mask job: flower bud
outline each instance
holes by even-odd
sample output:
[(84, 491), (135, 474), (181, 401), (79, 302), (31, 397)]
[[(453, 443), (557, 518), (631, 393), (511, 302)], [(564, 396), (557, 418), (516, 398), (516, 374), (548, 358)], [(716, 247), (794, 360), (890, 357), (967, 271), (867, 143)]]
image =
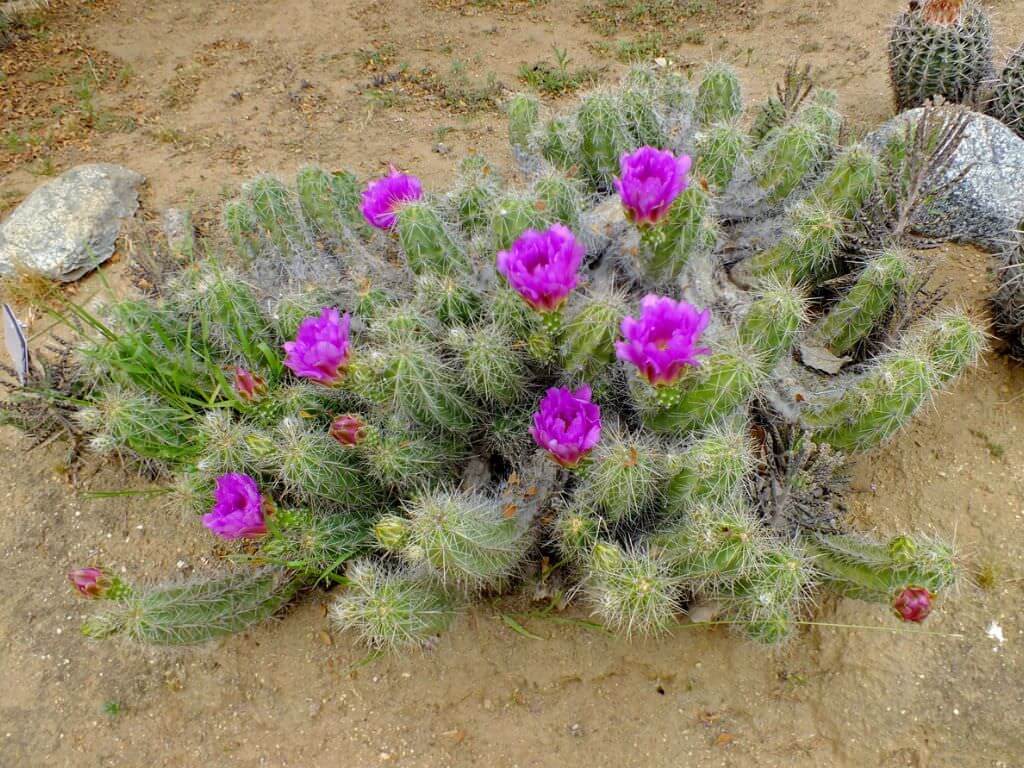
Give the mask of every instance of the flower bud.
[(118, 599), (124, 596), (129, 592), (129, 588), (118, 577), (109, 575), (101, 569), (93, 567), (86, 567), (70, 571), (67, 576), (74, 588), (84, 597), (91, 599)]
[(904, 621), (919, 623), (924, 621), (931, 611), (934, 595), (924, 587), (910, 586), (903, 589), (896, 597), (893, 602), (893, 607), (895, 614)]
[(266, 384), (263, 378), (242, 367), (236, 367), (234, 374), (234, 388), (237, 394), (244, 400), (248, 402), (252, 402), (260, 398), (266, 391)]
[(329, 434), (340, 444), (344, 446), (356, 446), (366, 438), (366, 424), (359, 416), (352, 414), (344, 414), (334, 419), (331, 424)]

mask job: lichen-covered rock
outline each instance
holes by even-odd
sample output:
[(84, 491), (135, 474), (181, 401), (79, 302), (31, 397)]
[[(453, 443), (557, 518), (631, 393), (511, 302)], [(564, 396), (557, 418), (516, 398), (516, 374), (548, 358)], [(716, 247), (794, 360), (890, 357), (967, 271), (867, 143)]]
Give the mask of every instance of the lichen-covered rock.
[[(930, 180), (932, 184), (939, 185), (969, 170), (962, 180), (933, 202), (925, 216), (915, 223), (917, 232), (925, 237), (973, 243), (988, 250), (999, 250), (1011, 239), (1024, 215), (1024, 141), (1005, 125), (989, 116), (972, 112), (963, 140), (945, 170), (943, 178)], [(877, 150), (909, 121), (918, 121), (924, 109), (915, 109), (902, 113), (868, 136), (867, 144)]]
[(133, 215), (138, 206), (138, 187), (145, 181), (143, 176), (124, 167), (112, 164), (86, 164), (69, 170), (33, 191), (0, 225), (0, 274), (9, 274), (19, 267), (65, 282), (75, 280), (110, 257), (123, 220)]

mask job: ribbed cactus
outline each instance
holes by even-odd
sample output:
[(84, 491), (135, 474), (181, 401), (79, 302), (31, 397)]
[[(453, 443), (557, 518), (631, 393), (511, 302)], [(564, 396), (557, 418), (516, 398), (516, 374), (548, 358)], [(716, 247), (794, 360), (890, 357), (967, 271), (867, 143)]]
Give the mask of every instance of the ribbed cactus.
[(672, 574), (666, 561), (658, 555), (636, 549), (625, 549), (615, 544), (599, 543), (590, 553), (586, 586), (586, 596), (591, 602), (595, 612), (606, 624), (628, 636), (636, 634), (644, 635), (663, 631), (671, 625), (679, 608), (679, 579)]
[(923, 0), (898, 16), (893, 23), (889, 40), (889, 61), (890, 77), (896, 110), (902, 111), (917, 107), (937, 96), (956, 103), (972, 103), (993, 76), (993, 47), (991, 25), (987, 14), (977, 0)]
[(531, 137), (539, 118), (540, 105), (536, 98), (527, 94), (516, 94), (508, 101), (508, 120), (509, 140), (511, 145), (525, 150), (529, 145)]
[(634, 145), (620, 104), (611, 94), (597, 93), (585, 98), (576, 117), (580, 138), (580, 158), (583, 172), (598, 190), (611, 190), (612, 178), (619, 173), (619, 157)]
[(995, 276), (998, 288), (991, 301), (994, 331), (1008, 343), (1009, 353), (1018, 358), (1024, 358), (1024, 235), (1019, 234), (1011, 242), (1006, 244), (998, 257)]
[(375, 529), (379, 545), (386, 550), (396, 552), (411, 565), (425, 568), (441, 582), (472, 591), (499, 586), (513, 576), (531, 541), (514, 513), (510, 515), (497, 500), (479, 494), (457, 493), (440, 491), (421, 496), (406, 507), (408, 517), (389, 516), (381, 519)]
[(446, 630), (456, 614), (454, 603), (441, 587), (397, 570), (392, 570), (371, 561), (362, 561), (351, 564), (347, 575), (349, 589), (334, 602), (331, 608), (331, 620), (342, 630), (355, 630), (372, 647), (393, 650), (417, 646)]
[(998, 119), (1024, 138), (1024, 44), (1020, 45), (1008, 58), (999, 75), (985, 106), (986, 113)]
[(699, 122), (706, 127), (714, 123), (735, 119), (740, 114), (743, 108), (741, 83), (734, 70), (726, 64), (718, 63), (707, 67), (702, 75), (696, 97), (696, 115)]
[(956, 582), (958, 574), (955, 551), (945, 542), (920, 537), (898, 536), (886, 542), (875, 541), (857, 534), (826, 534), (812, 537), (808, 540), (808, 547), (813, 555), (816, 568), (820, 571), (829, 587), (846, 596), (867, 601), (888, 602), (903, 588), (913, 586), (923, 587), (934, 593), (944, 592)]
[(863, 269), (850, 289), (834, 306), (829, 313), (816, 327), (815, 333), (822, 344), (837, 356), (845, 355), (853, 350), (871, 334), (902, 297), (911, 294), (915, 269), (910, 254), (900, 249), (889, 249), (870, 260)]
[(731, 182), (738, 162), (750, 152), (750, 143), (748, 137), (735, 122), (712, 123), (697, 139), (697, 171), (704, 176), (710, 185), (719, 190), (724, 190)]
[(120, 636), (132, 641), (154, 645), (187, 645), (205, 642), (226, 635), (242, 631), (273, 616), (289, 602), (301, 586), (300, 582), (283, 569), (263, 568), (249, 571), (240, 571), (204, 579), (200, 578), (150, 587), (132, 587), (122, 599), (109, 601), (102, 611), (88, 619), (83, 627), (83, 633), (93, 638)]
[(815, 432), (816, 438), (843, 452), (868, 450), (885, 441), (908, 421), (920, 407), (926, 403), (935, 389), (961, 373), (967, 367), (975, 363), (984, 345), (984, 333), (964, 315), (950, 314), (920, 329), (851, 385), (843, 394), (821, 404), (815, 403), (805, 414), (805, 423)]
[[(693, 95), (683, 74), (662, 66), (633, 69), (621, 83), (586, 96), (572, 113), (541, 122), (538, 102), (519, 96), (509, 102), (510, 134), (524, 181), (509, 185), (478, 155), (465, 160), (453, 189), (440, 194), (393, 168), (360, 190), (353, 175), (303, 167), (292, 184), (262, 176), (225, 210), (224, 223), (235, 252), (184, 266), (152, 298), (124, 301), (95, 313), (70, 305), (86, 335), (79, 359), (80, 387), (60, 401), (77, 417), (93, 448), (143, 460), (147, 470), (164, 474), (171, 496), (250, 568), (210, 582), (130, 592), (88, 625), (91, 635), (123, 634), (160, 643), (201, 640), (270, 616), (303, 586), (340, 583), (332, 620), (379, 648), (418, 646), (446, 628), (462, 603), (500, 593), (536, 576), (568, 597), (580, 593), (607, 625), (631, 635), (666, 630), (697, 601), (714, 602), (722, 619), (760, 643), (790, 638), (810, 609), (809, 592), (819, 587), (895, 600), (904, 618), (920, 620), (930, 596), (951, 584), (914, 559), (913, 568), (837, 544), (851, 537), (840, 501), (847, 455), (879, 445), (978, 357), (985, 335), (963, 313), (939, 312), (911, 323), (917, 284), (910, 256), (893, 244), (865, 253), (863, 233), (883, 195), (900, 197), (891, 156), (856, 145), (843, 149), (842, 121), (830, 92), (808, 97), (806, 77), (794, 68), (746, 136), (735, 72), (717, 64), (708, 70)], [(805, 358), (814, 345), (857, 358), (854, 371), (825, 375)], [(918, 544), (922, 560), (941, 566), (941, 544)], [(904, 153), (932, 151), (910, 142)]]

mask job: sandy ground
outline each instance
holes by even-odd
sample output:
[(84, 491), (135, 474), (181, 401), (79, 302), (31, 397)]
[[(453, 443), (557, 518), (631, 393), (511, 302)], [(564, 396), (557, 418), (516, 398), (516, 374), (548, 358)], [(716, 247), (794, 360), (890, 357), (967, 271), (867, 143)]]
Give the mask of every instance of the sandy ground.
[[(797, 639), (780, 651), (766, 651), (718, 630), (684, 628), (666, 638), (628, 643), (571, 623), (523, 618), (534, 639), (509, 630), (500, 613), (521, 609), (512, 601), (483, 606), (461, 619), (433, 651), (375, 659), (349, 638), (328, 634), (324, 594), (308, 599), (283, 620), (210, 647), (169, 653), (90, 643), (77, 632), (88, 605), (74, 599), (62, 576), (73, 565), (98, 561), (142, 579), (205, 568), (216, 556), (195, 521), (147, 496), (92, 500), (84, 492), (146, 485), (117, 467), (86, 463), (77, 494), (68, 485), (61, 445), (26, 453), (18, 434), (0, 431), (0, 685), (0, 766), (342, 766), (589, 766), (951, 766), (1024, 766), (1024, 587), (1024, 443), (1024, 372), (992, 354), (898, 439), (858, 464), (849, 503), (859, 526), (886, 532), (909, 528), (955, 535), (981, 582), (946, 598), (921, 631), (900, 626), (877, 606), (830, 600)], [(797, 52), (817, 68), (819, 83), (839, 90), (854, 132), (890, 115), (884, 57), (885, 26), (898, 5), (886, 0), (651, 3), (470, 0), (168, 2), (96, 0), (90, 3), (55, 2), (19, 45), (0, 53), (0, 211), (13, 206), (46, 176), (87, 160), (119, 161), (147, 175), (144, 216), (173, 204), (209, 211), (241, 181), (263, 170), (288, 173), (309, 159), (370, 175), (391, 161), (414, 170), (439, 189), (450, 177), (455, 159), (474, 149), (509, 167), (502, 117), (493, 106), (504, 88), (517, 89), (520, 65), (553, 60), (552, 45), (607, 80), (622, 69), (613, 40), (648, 40), (677, 62), (697, 64), (715, 56), (735, 63), (752, 95), (764, 94)], [(949, 247), (935, 252), (955, 298), (983, 311), (989, 280), (985, 254)], [(1005, 49), (1024, 36), (1024, 4), (1004, 0), (995, 6), (998, 42)], [(1002, 629), (1004, 643), (988, 636), (993, 621)]]

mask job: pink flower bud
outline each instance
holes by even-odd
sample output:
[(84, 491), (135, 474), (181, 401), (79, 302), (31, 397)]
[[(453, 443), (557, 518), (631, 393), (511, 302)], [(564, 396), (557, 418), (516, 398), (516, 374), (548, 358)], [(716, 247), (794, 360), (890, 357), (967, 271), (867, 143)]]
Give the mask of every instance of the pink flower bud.
[(101, 598), (105, 595), (111, 584), (110, 580), (101, 569), (93, 567), (86, 567), (70, 571), (67, 576), (74, 588), (84, 597), (92, 599)]
[(236, 367), (234, 375), (234, 389), (242, 399), (251, 402), (256, 400), (266, 392), (266, 385), (263, 378), (242, 367)]
[(353, 414), (344, 414), (334, 419), (330, 427), (329, 434), (340, 444), (344, 446), (356, 446), (365, 439), (366, 425), (359, 416)]
[(895, 614), (904, 621), (919, 623), (924, 621), (931, 611), (934, 595), (924, 587), (910, 586), (903, 589), (896, 597), (893, 602), (893, 607)]

